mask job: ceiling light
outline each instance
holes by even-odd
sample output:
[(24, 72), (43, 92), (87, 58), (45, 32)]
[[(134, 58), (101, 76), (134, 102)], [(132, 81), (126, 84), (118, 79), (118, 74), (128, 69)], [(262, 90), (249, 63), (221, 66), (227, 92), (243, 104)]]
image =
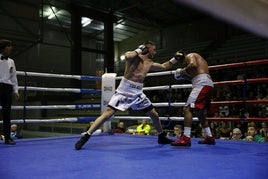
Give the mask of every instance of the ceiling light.
[(82, 26), (84, 27), (88, 25), (92, 22), (92, 19), (86, 17), (82, 17), (81, 22)]
[(125, 26), (121, 24), (118, 24), (114, 26), (117, 28), (123, 28)]
[[(55, 15), (59, 13), (60, 9), (58, 12), (56, 8), (52, 6), (53, 7), (49, 8), (48, 13), (48, 19), (53, 19), (51, 18), (55, 17)], [(56, 13), (56, 11), (57, 11), (57, 12)]]

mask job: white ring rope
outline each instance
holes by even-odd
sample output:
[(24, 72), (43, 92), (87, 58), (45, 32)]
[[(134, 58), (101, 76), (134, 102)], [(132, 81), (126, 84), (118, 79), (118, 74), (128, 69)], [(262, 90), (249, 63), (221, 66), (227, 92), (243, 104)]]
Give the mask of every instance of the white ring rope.
[[(146, 77), (147, 76), (159, 76), (170, 75), (175, 73), (175, 69), (174, 71), (169, 71), (159, 72), (155, 72), (147, 73)], [(118, 76), (117, 75), (116, 80), (122, 79), (124, 77), (122, 76)]]
[(28, 86), (24, 87), (20, 86), (17, 88), (20, 90), (25, 90), (26, 88), (26, 91), (41, 91), (58, 92), (71, 92), (75, 93), (90, 94), (100, 94), (101, 92), (101, 90), (89, 89), (84, 89), (68, 88), (52, 88), (38, 87), (34, 87)]
[[(41, 87), (23, 86), (19, 86), (18, 88), (19, 90), (36, 91), (40, 91), (59, 92), (69, 92), (87, 94), (100, 94), (101, 92), (100, 90), (90, 89), (85, 89), (67, 88), (55, 88)], [(56, 78), (65, 78), (81, 80), (86, 80), (97, 81), (101, 80), (101, 77), (94, 76), (78, 75), (73, 75), (57, 74), (41, 73), (33, 72), (29, 72), (17, 71), (17, 75), (26, 76), (48, 77), (51, 78), (51, 77)]]
[[(51, 105), (33, 106), (12, 106), (11, 110), (20, 110), (24, 109), (28, 110), (43, 109), (56, 109), (54, 110), (61, 109), (100, 109), (101, 107), (101, 105), (99, 104), (80, 104), (76, 105)], [(152, 102), (153, 106), (160, 107), (166, 107), (170, 106), (175, 107), (181, 107), (185, 105), (185, 103), (184, 102), (178, 103), (170, 103), (164, 102), (166, 103), (153, 103)], [(1, 109), (2, 109), (1, 105), (0, 108)]]
[(95, 81), (97, 80), (101, 80), (101, 77), (92, 76), (80, 75), (74, 75), (58, 74), (42, 73), (33, 72), (29, 72), (17, 71), (17, 75), (25, 76), (29, 76), (46, 77), (63, 78), (75, 79), (80, 80), (91, 80)]
[[(150, 120), (151, 118), (147, 116), (116, 116), (113, 118), (121, 120), (141, 120), (143, 119)], [(171, 120), (178, 121), (183, 121), (184, 119), (184, 117), (159, 117), (160, 120), (167, 121)], [(193, 118), (194, 121), (198, 121), (198, 118), (194, 117)]]
[(192, 84), (184, 84), (180, 85), (177, 85), (163, 86), (147, 87), (144, 87), (143, 90), (169, 90), (170, 88), (173, 89), (179, 89), (192, 88)]
[(177, 107), (181, 107), (185, 106), (185, 102), (173, 103), (163, 102), (165, 103), (153, 103), (152, 102), (153, 106), (158, 107), (170, 107), (168, 106)]
[[(11, 110), (20, 110), (24, 109), (28, 110), (41, 109), (100, 109), (101, 105), (99, 104), (79, 104), (75, 105), (50, 105), (34, 106), (12, 106)], [(0, 108), (1, 109), (2, 109), (1, 105)]]
[[(72, 117), (68, 118), (59, 118), (43, 119), (17, 119), (11, 120), (11, 123), (47, 123), (64, 122), (86, 122), (93, 121), (97, 118), (95, 117)], [(0, 121), (0, 124), (4, 122), (2, 121)]]
[[(80, 123), (92, 121), (96, 120), (97, 117), (71, 117), (69, 118), (60, 118), (42, 119), (15, 119), (11, 120), (11, 123), (47, 123), (64, 122), (82, 122)], [(115, 119), (124, 120), (140, 120), (144, 119), (149, 120), (151, 119), (147, 116), (114, 116)], [(158, 118), (162, 121), (167, 121), (171, 120), (176, 121), (183, 121), (184, 119), (184, 117), (160, 117)], [(193, 121), (197, 121), (199, 120), (195, 117), (194, 116)], [(4, 123), (2, 122), (4, 121), (0, 121), (0, 124)]]
[[(27, 86), (26, 89), (28, 91), (42, 91), (57, 92), (69, 92), (80, 93), (80, 89), (68, 88), (51, 88), (39, 87), (35, 87)], [(24, 90), (24, 87), (19, 86), (19, 90)]]

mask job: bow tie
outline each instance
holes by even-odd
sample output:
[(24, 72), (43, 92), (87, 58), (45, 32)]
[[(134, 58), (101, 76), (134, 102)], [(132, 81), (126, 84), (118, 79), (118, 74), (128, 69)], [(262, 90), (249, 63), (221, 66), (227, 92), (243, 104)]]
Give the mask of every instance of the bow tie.
[(8, 60), (8, 56), (1, 56), (1, 60)]

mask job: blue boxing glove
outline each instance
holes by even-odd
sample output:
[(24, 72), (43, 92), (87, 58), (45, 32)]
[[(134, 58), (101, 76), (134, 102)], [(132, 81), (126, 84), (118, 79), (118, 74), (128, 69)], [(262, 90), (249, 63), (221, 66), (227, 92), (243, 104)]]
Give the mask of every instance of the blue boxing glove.
[(184, 80), (185, 79), (184, 76), (185, 76), (182, 72), (182, 68), (177, 68), (179, 69), (175, 70), (174, 77), (176, 80)]

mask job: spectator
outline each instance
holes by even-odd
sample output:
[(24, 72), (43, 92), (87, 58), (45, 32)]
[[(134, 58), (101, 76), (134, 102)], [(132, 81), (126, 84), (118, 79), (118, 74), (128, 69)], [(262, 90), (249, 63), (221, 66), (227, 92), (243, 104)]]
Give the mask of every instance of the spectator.
[[(11, 127), (10, 131), (11, 131), (10, 133), (10, 137), (12, 140), (17, 139), (21, 139), (23, 137), (21, 133), (18, 131), (18, 127), (17, 124), (12, 124)], [(3, 135), (1, 135), (0, 139), (3, 140), (5, 140), (5, 136)]]
[(267, 126), (265, 122), (262, 122), (261, 125), (261, 130), (260, 128), (259, 133), (267, 142), (268, 140), (268, 130)]
[(125, 133), (126, 131), (124, 121), (123, 123), (122, 121), (118, 123), (117, 127), (114, 128), (113, 132), (116, 133)]
[(221, 127), (219, 127), (217, 131), (218, 133), (219, 138), (222, 139), (230, 139), (230, 136), (231, 128), (228, 127), (228, 123), (226, 121), (222, 121), (221, 123)]
[(216, 122), (212, 121), (210, 123), (210, 127), (212, 135), (213, 137), (214, 135), (216, 139), (217, 137), (217, 126)]
[(182, 126), (177, 124), (177, 125), (174, 126), (174, 136), (178, 138), (181, 137), (183, 131)]
[(11, 134), (10, 135), (11, 139), (20, 139), (24, 137), (22, 135), (18, 129), (18, 128), (17, 124), (12, 124), (11, 127)]
[(148, 124), (147, 120), (143, 119), (141, 124), (137, 126), (136, 131), (138, 135), (149, 135), (151, 130), (151, 126)]
[(231, 134), (231, 140), (241, 140), (242, 138), (242, 133), (240, 129), (238, 128), (234, 128)]
[(249, 141), (264, 142), (265, 142), (265, 140), (262, 136), (257, 133), (257, 131), (256, 126), (254, 122), (250, 123), (249, 122), (248, 127), (247, 134), (245, 138), (245, 139), (242, 140)]
[(235, 128), (239, 128), (240, 129), (242, 134), (242, 138), (244, 138), (246, 134), (247, 130), (247, 126), (246, 122), (235, 122), (234, 127)]

